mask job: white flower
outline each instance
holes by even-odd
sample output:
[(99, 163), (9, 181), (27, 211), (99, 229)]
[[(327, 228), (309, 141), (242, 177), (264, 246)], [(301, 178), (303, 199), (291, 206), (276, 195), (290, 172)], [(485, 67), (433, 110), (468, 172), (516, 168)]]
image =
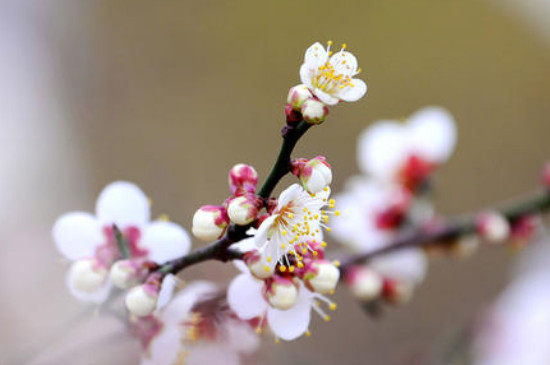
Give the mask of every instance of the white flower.
[(315, 310), (318, 314), (328, 321), (330, 318), (320, 307), (317, 300), (323, 301), (330, 306), (330, 309), (335, 310), (335, 305), (329, 299), (319, 294), (311, 292), (302, 284), (300, 284), (297, 297), (294, 305), (288, 309), (284, 310), (277, 309), (271, 306), (262, 293), (263, 292), (264, 282), (255, 278), (247, 271), (245, 271), (233, 279), (229, 286), (227, 296), (228, 303), (231, 309), (236, 313), (238, 317), (244, 320), (249, 320), (255, 318), (260, 318), (259, 331), (263, 325), (265, 320), (267, 324), (276, 337), (289, 341), (293, 340), (308, 332), (311, 318), (311, 309)]
[(99, 303), (107, 298), (112, 284), (106, 275), (101, 274), (101, 285), (94, 281), (97, 277), (86, 276), (85, 264), (79, 264), (93, 261), (96, 273), (108, 272), (115, 262), (124, 258), (118, 247), (113, 226), (115, 224), (122, 234), (131, 260), (148, 260), (160, 264), (188, 253), (190, 246), (190, 240), (185, 230), (175, 223), (161, 220), (150, 222), (150, 205), (146, 196), (136, 185), (126, 182), (114, 182), (105, 187), (98, 198), (96, 206), (96, 215), (84, 212), (73, 212), (65, 214), (57, 219), (52, 232), (54, 241), (59, 252), (69, 260), (79, 262), (72, 266), (67, 275), (67, 284), (72, 294), (81, 300)]
[[(425, 107), (409, 117), (406, 124), (390, 120), (380, 121), (369, 127), (360, 135), (358, 145), (357, 158), (360, 169), (365, 173), (383, 181), (393, 181), (401, 179), (416, 180), (424, 177), (434, 167), (446, 161), (453, 152), (456, 142), (456, 128), (453, 117), (445, 109), (437, 107)], [(404, 181), (410, 183), (414, 183), (419, 181)]]
[(203, 313), (210, 310), (209, 306), (201, 307), (201, 301), (210, 299), (216, 295), (218, 288), (212, 283), (200, 281), (188, 285), (174, 297), (170, 304), (161, 311), (158, 316), (150, 316), (144, 319), (140, 319), (136, 324), (140, 330), (138, 332), (145, 347), (141, 365), (170, 365), (183, 363), (190, 365), (237, 365), (241, 363), (240, 358), (242, 354), (249, 354), (256, 350), (259, 345), (258, 337), (248, 323), (232, 318), (229, 312)]
[(333, 42), (328, 42), (327, 50), (318, 41), (308, 48), (305, 54), (305, 59), (300, 69), (300, 75), (302, 83), (308, 86), (315, 96), (327, 105), (336, 105), (340, 100), (351, 102), (359, 100), (367, 92), (367, 86), (362, 80), (353, 78), (362, 71), (358, 67), (357, 60), (354, 55), (349, 52), (345, 51), (345, 43), (341, 50), (333, 54), (330, 48)]
[(288, 265), (288, 258), (284, 258), (288, 254), (292, 254), (300, 261), (299, 257), (294, 250), (296, 244), (301, 245), (308, 249), (308, 241), (322, 242), (322, 227), (329, 228), (325, 225), (328, 221), (330, 212), (322, 210), (325, 206), (334, 207), (334, 201), (328, 199), (330, 192), (329, 188), (317, 194), (309, 194), (299, 184), (294, 184), (281, 193), (277, 206), (272, 215), (261, 224), (255, 236), (255, 244), (263, 253), (266, 258), (266, 265), (273, 267), (279, 262), (282, 266)]

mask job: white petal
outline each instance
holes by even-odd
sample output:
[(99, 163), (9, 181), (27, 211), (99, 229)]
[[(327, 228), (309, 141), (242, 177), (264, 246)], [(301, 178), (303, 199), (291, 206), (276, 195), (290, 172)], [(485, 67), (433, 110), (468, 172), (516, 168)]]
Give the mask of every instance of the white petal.
[(246, 320), (254, 318), (259, 316), (265, 312), (267, 304), (262, 295), (262, 282), (253, 278), (251, 275), (245, 274), (241, 274), (233, 279), (228, 288), (227, 297), (228, 303), (231, 309), (236, 313), (239, 318)]
[(409, 119), (408, 129), (410, 134), (410, 145), (413, 150), (429, 161), (440, 163), (445, 162), (450, 156), (454, 150), (456, 143), (457, 136), (456, 127), (453, 116), (449, 112), (442, 108), (438, 107), (426, 107), (413, 114)]
[(348, 102), (353, 102), (358, 100), (366, 94), (367, 90), (367, 86), (365, 82), (359, 79), (352, 79), (352, 86), (347, 87), (343, 89), (338, 95), (339, 99)]
[[(253, 250), (251, 249), (256, 249), (255, 241), (255, 237), (251, 237), (246, 239), (242, 240), (235, 244), (231, 245), (231, 248), (235, 249), (241, 252), (247, 252)], [(249, 270), (246, 264), (241, 260), (233, 260), (232, 262), (237, 269), (243, 273), (247, 273), (250, 271)]]
[(240, 365), (240, 358), (237, 352), (219, 343), (211, 343), (198, 344), (189, 349), (189, 353), (185, 360), (185, 364), (192, 365)]
[(357, 160), (360, 168), (364, 172), (380, 179), (387, 180), (392, 178), (406, 157), (405, 131), (404, 127), (396, 122), (385, 120), (376, 123), (368, 128), (359, 136)]
[(336, 52), (330, 59), (329, 61), (334, 67), (336, 72), (348, 76), (353, 77), (357, 73), (358, 63), (356, 57), (352, 53), (345, 51)]
[(288, 310), (278, 310), (268, 306), (267, 316), (267, 320), (271, 329), (278, 338), (289, 341), (293, 340), (301, 336), (308, 330), (311, 317), (311, 304), (312, 299), (307, 290), (302, 286), (300, 289), (300, 294), (297, 302), (294, 307)]
[(264, 220), (258, 229), (258, 230), (254, 238), (254, 242), (257, 248), (261, 248), (264, 247), (268, 239), (268, 235), (272, 225), (277, 217), (276, 215), (272, 215)]
[(317, 88), (313, 90), (314, 95), (321, 101), (327, 105), (331, 106), (332, 105), (336, 105), (339, 101), (339, 99)]
[(260, 338), (251, 327), (249, 323), (233, 319), (227, 319), (224, 325), (225, 332), (223, 337), (226, 339), (228, 347), (239, 352), (247, 354), (253, 353), (260, 346)]
[(80, 291), (75, 288), (73, 284), (74, 281), (72, 277), (72, 270), (68, 270), (65, 278), (66, 284), (71, 294), (77, 299), (81, 301), (94, 303), (96, 304), (100, 304), (108, 298), (111, 291), (112, 286), (111, 281), (107, 279), (104, 285), (100, 289), (95, 292), (86, 292)]
[(150, 344), (149, 351), (143, 355), (141, 365), (173, 365), (176, 361), (180, 351), (184, 350), (181, 341), (181, 331), (177, 323), (164, 323), (164, 327), (162, 328), (162, 332), (155, 337)]
[(310, 68), (307, 64), (303, 64), (300, 68), (300, 78), (302, 83), (306, 85), (309, 89), (313, 88), (312, 84), (312, 80), (315, 73), (315, 69)]
[(410, 248), (396, 251), (376, 258), (370, 262), (370, 266), (382, 275), (393, 279), (411, 282), (415, 284), (419, 284), (424, 280), (427, 269), (427, 258), (423, 251), (415, 248)]
[(277, 209), (279, 210), (300, 195), (304, 190), (299, 184), (292, 184), (280, 194), (278, 201)]
[(207, 281), (196, 281), (187, 285), (180, 291), (176, 293), (172, 299), (164, 309), (161, 315), (163, 320), (167, 322), (172, 322), (179, 324), (182, 320), (186, 318), (189, 312), (193, 307), (197, 301), (204, 297), (214, 294), (218, 289), (215, 284)]
[(104, 239), (100, 226), (95, 217), (88, 213), (82, 212), (72, 212), (63, 215), (56, 220), (52, 232), (53, 238), (59, 252), (67, 258), (74, 261), (83, 258), (94, 256), (96, 247), (103, 243)]
[(188, 253), (191, 245), (191, 241), (189, 236), (185, 230), (180, 226), (172, 222), (158, 220), (153, 222), (146, 227), (142, 238), (138, 244), (149, 251), (149, 259), (159, 264), (162, 264), (170, 260), (184, 255)]
[(316, 42), (306, 50), (304, 63), (310, 68), (317, 68), (322, 65), (326, 63), (328, 59), (328, 53), (320, 42)]
[(101, 224), (115, 224), (122, 228), (128, 226), (133, 226), (142, 227), (149, 222), (150, 216), (150, 207), (148, 199), (138, 186), (128, 182), (119, 181), (112, 183), (105, 187), (98, 198), (96, 205), (96, 215)]
[(157, 309), (161, 309), (165, 307), (169, 302), (173, 296), (177, 281), (176, 277), (171, 274), (166, 275), (161, 284), (161, 288), (159, 294), (157, 302)]

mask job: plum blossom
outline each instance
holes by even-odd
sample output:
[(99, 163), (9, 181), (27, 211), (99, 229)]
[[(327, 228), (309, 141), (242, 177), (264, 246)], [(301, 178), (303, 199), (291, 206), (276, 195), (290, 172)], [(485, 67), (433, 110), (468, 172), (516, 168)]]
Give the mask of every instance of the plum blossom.
[[(330, 189), (326, 188), (318, 194), (311, 194), (307, 192), (298, 184), (294, 184), (281, 193), (276, 207), (271, 216), (264, 220), (260, 226), (255, 236), (255, 244), (263, 253), (266, 259), (266, 267), (273, 268), (278, 262), (284, 267), (288, 266), (290, 270), (295, 269), (289, 263), (289, 255), (295, 257), (300, 262), (299, 256), (295, 248), (296, 243), (303, 251), (313, 250), (308, 242), (322, 242), (322, 228), (330, 229), (326, 225), (332, 212), (322, 209), (326, 207), (333, 208), (335, 204), (334, 200), (328, 200)], [(338, 210), (333, 213), (339, 215)]]
[(392, 120), (386, 120), (380, 121), (370, 126), (360, 135), (358, 145), (357, 158), (360, 169), (366, 174), (382, 181), (397, 182), (413, 191), (423, 184), (435, 168), (446, 161), (453, 152), (456, 142), (456, 127), (452, 115), (444, 109), (439, 107), (426, 107), (416, 112), (403, 123)]
[(141, 340), (143, 348), (141, 365), (172, 365), (177, 364), (198, 365), (202, 364), (217, 365), (237, 365), (241, 363), (241, 356), (249, 354), (256, 350), (259, 345), (259, 339), (250, 323), (238, 319), (221, 303), (218, 289), (215, 284), (203, 281), (198, 281), (190, 284), (175, 295), (173, 299), (160, 313), (136, 320), (133, 324), (133, 331)]
[(248, 270), (243, 270), (243, 272), (233, 279), (228, 289), (227, 297), (229, 305), (239, 318), (246, 320), (250, 320), (259, 317), (258, 333), (264, 324), (267, 324), (276, 337), (287, 341), (291, 341), (309, 332), (309, 327), (312, 309), (316, 312), (324, 319), (328, 321), (331, 318), (323, 311), (318, 302), (319, 301), (326, 303), (331, 309), (335, 309), (335, 304), (323, 295), (310, 291), (301, 281), (298, 285), (298, 294), (294, 304), (290, 308), (285, 310), (274, 308), (264, 294), (264, 281), (256, 279)]
[(327, 105), (336, 105), (340, 101), (356, 101), (362, 98), (367, 91), (367, 84), (362, 80), (353, 78), (362, 71), (358, 66), (356, 57), (346, 50), (346, 44), (342, 45), (342, 49), (334, 54), (331, 50), (332, 42), (329, 41), (326, 50), (321, 43), (317, 42), (310, 46), (306, 51), (304, 62), (300, 68), (300, 78), (303, 84), (305, 84), (317, 98)]
[[(56, 247), (63, 256), (73, 262), (66, 279), (70, 292), (79, 300), (101, 303), (108, 297), (112, 284), (108, 274), (112, 266), (119, 260), (126, 259), (138, 266), (145, 265), (149, 262), (160, 264), (187, 253), (190, 248), (190, 239), (186, 231), (177, 224), (164, 220), (150, 221), (150, 202), (137, 185), (127, 182), (117, 181), (106, 186), (97, 199), (95, 215), (85, 212), (78, 211), (67, 213), (59, 217), (54, 225), (52, 233)], [(122, 243), (117, 240), (117, 229), (121, 235)], [(122, 244), (122, 251), (118, 244)]]

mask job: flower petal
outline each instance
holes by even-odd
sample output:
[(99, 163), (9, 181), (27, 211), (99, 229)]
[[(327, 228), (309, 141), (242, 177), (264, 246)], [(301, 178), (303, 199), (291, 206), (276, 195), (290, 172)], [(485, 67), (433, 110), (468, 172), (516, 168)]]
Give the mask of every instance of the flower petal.
[(305, 55), (304, 62), (309, 68), (313, 68), (315, 69), (322, 65), (326, 63), (328, 59), (328, 53), (322, 44), (318, 42), (316, 42), (306, 50)]
[(287, 310), (278, 310), (268, 306), (267, 315), (267, 320), (271, 329), (276, 336), (284, 340), (290, 341), (295, 339), (307, 332), (311, 318), (311, 304), (312, 299), (310, 294), (306, 288), (302, 286), (300, 292), (297, 303), (291, 308)]
[(262, 295), (262, 282), (253, 278), (250, 274), (240, 274), (232, 280), (228, 288), (227, 297), (228, 303), (231, 309), (236, 313), (238, 317), (245, 320), (254, 318), (259, 316), (265, 312), (267, 304)]
[(96, 205), (96, 215), (101, 224), (115, 224), (122, 228), (128, 226), (132, 226), (143, 227), (150, 219), (150, 205), (147, 197), (137, 185), (128, 182), (118, 181), (110, 184), (105, 187), (99, 196)]
[(187, 285), (180, 291), (176, 293), (172, 299), (164, 309), (161, 314), (162, 318), (165, 322), (172, 322), (178, 324), (184, 319), (185, 319), (197, 301), (203, 297), (215, 294), (218, 289), (215, 284), (207, 281), (196, 281)]
[(101, 304), (108, 298), (111, 291), (112, 285), (111, 281), (108, 279), (106, 280), (104, 285), (98, 290), (94, 292), (84, 292), (79, 290), (74, 287), (73, 270), (69, 269), (65, 277), (66, 284), (71, 294), (77, 299), (81, 301), (94, 303), (97, 304)]
[(336, 105), (339, 101), (339, 99), (317, 88), (316, 88), (312, 91), (314, 94), (319, 100), (327, 105)]
[(141, 361), (141, 365), (173, 365), (177, 360), (179, 352), (185, 350), (182, 345), (181, 340), (181, 331), (177, 322), (165, 323), (160, 333), (156, 335), (149, 346), (149, 350), (144, 353)]
[(303, 192), (305, 190), (298, 184), (293, 184), (290, 186), (281, 193), (278, 200), (277, 210), (279, 210), (293, 200)]
[(269, 232), (274, 222), (277, 217), (276, 215), (272, 215), (264, 220), (258, 229), (256, 234), (254, 237), (254, 242), (257, 248), (260, 249), (264, 247), (268, 239)]
[(172, 297), (177, 283), (177, 278), (171, 274), (166, 275), (161, 284), (161, 288), (158, 296), (157, 305), (157, 310), (164, 308), (168, 304)]
[(337, 96), (342, 100), (348, 102), (353, 102), (358, 100), (366, 94), (367, 90), (367, 86), (365, 82), (359, 79), (352, 79), (351, 82), (353, 86), (349, 86), (343, 89)]
[(409, 118), (408, 130), (410, 134), (410, 144), (412, 149), (423, 157), (432, 162), (442, 163), (446, 161), (452, 153), (455, 147), (457, 136), (456, 127), (453, 116), (445, 109), (438, 107), (427, 107), (418, 111)]
[[(237, 243), (234, 244), (230, 247), (242, 252), (247, 252), (256, 249), (255, 240), (254, 236), (246, 239), (242, 240)], [(233, 260), (232, 262), (235, 267), (240, 271), (243, 273), (247, 273), (250, 271), (249, 270), (246, 264), (241, 260)]]
[(188, 253), (191, 245), (190, 237), (182, 227), (175, 223), (166, 221), (159, 220), (151, 223), (145, 228), (143, 237), (138, 244), (149, 251), (149, 259), (159, 264), (162, 264), (170, 260), (184, 255)]
[(405, 128), (400, 124), (396, 122), (388, 120), (384, 120), (376, 123), (369, 127), (359, 136), (357, 156), (359, 167), (362, 171), (376, 178), (386, 180), (393, 178), (398, 169), (406, 157)]
[(371, 267), (383, 275), (396, 280), (402, 280), (414, 283), (415, 284), (419, 284), (424, 280), (427, 269), (427, 259), (423, 251), (415, 248), (410, 248), (397, 251), (373, 259), (370, 263)]
[(239, 352), (247, 354), (251, 354), (259, 347), (260, 343), (259, 337), (251, 327), (249, 323), (240, 320), (232, 319), (227, 319), (224, 323), (224, 330), (225, 328), (224, 338), (228, 343), (227, 345), (232, 349)]
[(341, 51), (336, 53), (329, 59), (329, 63), (332, 64), (336, 72), (348, 76), (352, 77), (357, 74), (358, 64), (356, 57), (352, 53), (345, 51)]
[(77, 260), (83, 258), (94, 256), (96, 247), (104, 240), (99, 223), (93, 215), (83, 212), (72, 212), (63, 215), (56, 220), (52, 232), (53, 238), (57, 248), (61, 254), (70, 260)]
[(312, 81), (313, 77), (315, 73), (315, 70), (311, 68), (306, 64), (302, 64), (300, 68), (300, 76), (301, 82), (311, 89), (313, 88)]

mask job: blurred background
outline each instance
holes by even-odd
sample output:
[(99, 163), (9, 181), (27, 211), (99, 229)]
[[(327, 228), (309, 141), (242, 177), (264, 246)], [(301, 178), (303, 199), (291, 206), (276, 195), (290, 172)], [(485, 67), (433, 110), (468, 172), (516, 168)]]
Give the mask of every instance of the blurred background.
[[(139, 360), (139, 344), (123, 334), (124, 328), (106, 316), (88, 316), (73, 322), (85, 308), (65, 289), (64, 276), (68, 265), (61, 262), (49, 233), (57, 215), (74, 210), (93, 211), (96, 196), (108, 182), (120, 179), (136, 182), (153, 199), (153, 216), (165, 213), (189, 230), (192, 214), (201, 204), (216, 204), (228, 196), (226, 173), (235, 162), (251, 163), (265, 177), (278, 151), (287, 88), (300, 82), (298, 71), (306, 48), (316, 40), (343, 43), (357, 56), (369, 89), (367, 97), (356, 103), (333, 107), (326, 123), (308, 133), (296, 150), (296, 156), (325, 155), (335, 168), (334, 191), (340, 190), (346, 178), (356, 173), (355, 142), (358, 132), (377, 119), (406, 116), (424, 105), (446, 106), (458, 121), (459, 141), (456, 153), (438, 175), (438, 211), (451, 216), (482, 208), (537, 189), (540, 168), (550, 155), (549, 133), (550, 96), (550, 2), (546, 0), (472, 0), (450, 1), (425, 0), (261, 1), (107, 1), (1, 0), (0, 5), (0, 159), (1, 177), (0, 244), (0, 364), (136, 364)], [(439, 260), (432, 263), (428, 278), (409, 305), (391, 310), (378, 320), (369, 319), (344, 289), (335, 296), (339, 307), (330, 324), (314, 320), (312, 337), (277, 345), (266, 339), (258, 358), (262, 364), (426, 364), (499, 294), (509, 280), (514, 256), (504, 250), (486, 250), (466, 261)], [(235, 270), (216, 263), (189, 269), (185, 278), (204, 277), (226, 284)]]

